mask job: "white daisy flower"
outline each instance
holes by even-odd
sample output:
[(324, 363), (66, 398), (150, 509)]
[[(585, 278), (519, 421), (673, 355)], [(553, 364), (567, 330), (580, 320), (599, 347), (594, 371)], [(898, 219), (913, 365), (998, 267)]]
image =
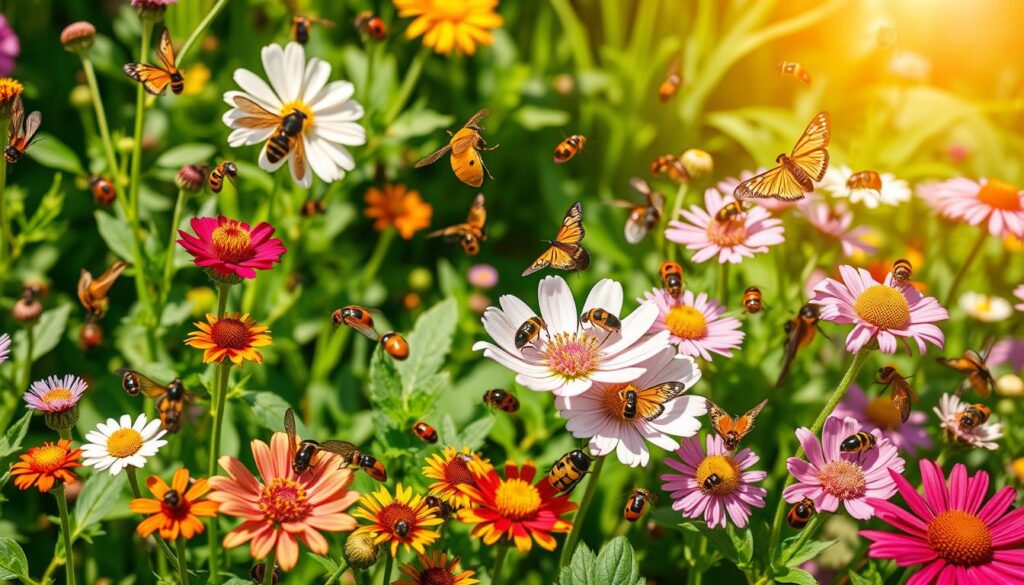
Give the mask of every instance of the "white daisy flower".
[(104, 423), (99, 423), (96, 429), (86, 434), (86, 442), (82, 448), (84, 465), (95, 467), (99, 471), (108, 469), (112, 475), (118, 474), (128, 465), (139, 468), (145, 467), (146, 459), (156, 454), (168, 442), (162, 438), (167, 432), (160, 429), (161, 424), (159, 418), (148, 422), (145, 414), (140, 414), (133, 424), (130, 414), (121, 415), (120, 421), (110, 418)]
[(985, 322), (999, 322), (1008, 318), (1013, 312), (1009, 301), (1003, 298), (975, 292), (965, 292), (960, 297), (958, 301), (959, 306), (972, 318)]
[(518, 349), (515, 344), (516, 333), (521, 325), (536, 314), (525, 302), (510, 294), (499, 298), (500, 308), (488, 307), (482, 320), (486, 330), (495, 342), (479, 341), (472, 348), (517, 373), (516, 383), (536, 391), (550, 391), (559, 396), (577, 396), (587, 391), (594, 382), (615, 383), (628, 383), (638, 379), (645, 371), (644, 362), (668, 346), (668, 331), (644, 337), (658, 316), (657, 307), (650, 303), (642, 305), (627, 316), (622, 316), (623, 292), (621, 284), (609, 279), (603, 279), (592, 288), (583, 306), (583, 314), (595, 307), (621, 318), (621, 330), (610, 334), (591, 323), (581, 323), (575, 300), (566, 282), (560, 276), (548, 276), (540, 281), (538, 288), (540, 315), (546, 325), (531, 342)]
[(232, 108), (222, 118), (224, 123), (233, 129), (228, 139), (229, 145), (235, 147), (266, 142), (279, 127), (258, 112), (242, 110), (235, 98), (250, 100), (276, 119), (283, 118), (297, 110), (305, 114), (299, 144), (289, 151), (288, 156), (272, 163), (268, 160), (266, 148), (262, 149), (259, 159), (260, 168), (274, 173), (287, 159), (293, 180), (302, 187), (310, 187), (312, 179), (303, 159), (318, 177), (328, 183), (342, 178), (356, 164), (346, 146), (358, 146), (366, 143), (366, 131), (357, 121), (363, 117), (363, 107), (352, 98), (354, 87), (349, 81), (327, 82), (331, 74), (331, 65), (315, 57), (306, 62), (304, 46), (290, 42), (285, 49), (275, 43), (262, 49), (262, 62), (271, 85), (248, 69), (236, 69), (233, 77), (243, 91), (228, 91), (223, 98)]
[(904, 180), (898, 179), (892, 173), (879, 173), (882, 185), (881, 190), (867, 188), (851, 189), (847, 188), (847, 182), (854, 172), (849, 166), (837, 164), (829, 167), (818, 187), (824, 190), (837, 198), (849, 198), (851, 203), (862, 203), (867, 207), (871, 209), (877, 208), (880, 204), (895, 206), (910, 200), (912, 192), (908, 183)]
[(1003, 437), (1002, 424), (993, 422), (991, 418), (984, 423), (971, 427), (965, 427), (961, 422), (965, 410), (970, 404), (961, 402), (960, 398), (952, 394), (942, 394), (939, 405), (932, 409), (940, 420), (940, 425), (950, 438), (957, 442), (994, 451), (998, 446), (995, 441)]
[[(626, 383), (611, 383), (595, 382), (585, 393), (571, 397), (557, 397), (556, 402), (560, 417), (567, 419), (566, 427), (576, 438), (589, 438), (589, 450), (594, 455), (600, 456), (616, 451), (619, 461), (633, 467), (648, 465), (650, 457), (647, 441), (665, 450), (674, 451), (679, 448), (679, 443), (671, 437), (691, 437), (700, 429), (700, 421), (696, 418), (708, 412), (705, 399), (699, 396), (680, 396), (663, 403), (643, 394), (644, 390), (669, 382), (680, 382), (688, 391), (702, 376), (692, 357), (679, 354), (670, 348), (662, 351), (642, 364), (646, 371), (633, 381)], [(631, 390), (640, 393), (637, 412), (631, 417), (625, 417), (626, 392)], [(660, 402), (665, 410), (650, 420), (645, 419), (643, 412), (656, 407)]]

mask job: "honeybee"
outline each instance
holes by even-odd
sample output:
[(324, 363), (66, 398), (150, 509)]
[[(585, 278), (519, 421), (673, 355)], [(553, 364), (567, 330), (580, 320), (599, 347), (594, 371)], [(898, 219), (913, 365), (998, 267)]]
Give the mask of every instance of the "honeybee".
[(723, 438), (727, 449), (731, 451), (735, 450), (742, 438), (752, 430), (757, 417), (769, 401), (765, 399), (741, 416), (734, 418), (712, 401), (708, 400), (708, 412), (713, 428), (717, 434)]
[(409, 355), (409, 348), (408, 343), (402, 335), (393, 331), (381, 335), (380, 340), (380, 345), (387, 354), (394, 359), (399, 361), (407, 359)]
[(744, 293), (742, 303), (743, 301), (744, 312), (748, 314), (755, 314), (760, 312), (763, 308), (763, 301), (762, 294), (759, 288), (755, 287), (748, 287)]
[(866, 170), (853, 173), (847, 180), (846, 185), (848, 191), (862, 190), (873, 191), (880, 194), (882, 187), (882, 181), (880, 176), (876, 171)]
[(265, 144), (262, 154), (271, 165), (276, 165), (291, 154), (293, 156), (295, 176), (300, 182), (304, 180), (307, 173), (304, 141), (302, 135), (308, 115), (295, 107), (291, 113), (283, 116), (268, 110), (254, 101), (242, 95), (234, 95), (232, 102), (245, 116), (235, 120), (236, 125), (243, 128), (254, 128), (259, 129), (276, 128)]
[(908, 284), (913, 274), (912, 264), (907, 259), (899, 259), (893, 264), (892, 275), (893, 280), (903, 285)]
[(236, 164), (230, 161), (223, 161), (213, 169), (210, 174), (208, 180), (208, 186), (213, 193), (220, 193), (223, 187), (224, 178), (226, 177), (234, 183), (238, 170)]
[(354, 24), (356, 30), (364, 34), (377, 41), (384, 41), (387, 37), (387, 28), (382, 18), (374, 14), (370, 11), (362, 11), (355, 17)]
[(326, 210), (326, 205), (322, 199), (318, 199), (311, 196), (305, 200), (300, 211), (301, 215), (308, 218), (318, 215), (324, 214)]
[(528, 319), (517, 329), (514, 340), (515, 347), (521, 350), (528, 344), (538, 339), (541, 330), (546, 329), (546, 325), (543, 319), (538, 316), (533, 316)]
[(645, 513), (649, 503), (656, 500), (656, 497), (649, 491), (644, 488), (637, 487), (633, 489), (627, 500), (624, 510), (624, 519), (629, 522), (635, 522)]
[(489, 389), (483, 395), (483, 401), (485, 405), (493, 407), (508, 413), (517, 413), (521, 405), (515, 396), (503, 389)]
[(899, 411), (902, 423), (908, 420), (911, 410), (911, 403), (918, 401), (918, 396), (916, 392), (908, 382), (906, 378), (899, 374), (895, 368), (891, 366), (887, 366), (879, 369), (876, 378), (876, 382), (885, 385), (882, 392), (887, 388), (891, 388), (890, 400), (893, 407)]
[(308, 44), (311, 30), (314, 23), (329, 27), (334, 26), (333, 21), (316, 17), (310, 17), (295, 14), (292, 18), (291, 23), (291, 32), (293, 40), (303, 45)]
[(459, 243), (469, 257), (479, 253), (480, 243), (488, 238), (485, 230), (486, 217), (485, 196), (481, 193), (475, 197), (465, 223), (453, 225), (427, 234), (426, 238), (444, 237), (446, 241)]
[(660, 265), (659, 274), (665, 290), (671, 297), (676, 298), (681, 294), (683, 279), (683, 272), (682, 268), (677, 262), (665, 261)]
[(609, 200), (605, 203), (630, 210), (624, 229), (625, 238), (628, 243), (633, 244), (639, 243), (650, 230), (654, 228), (661, 216), (664, 208), (665, 200), (663, 193), (652, 190), (645, 180), (635, 177), (630, 178), (630, 184), (635, 191), (645, 197), (646, 205), (620, 199)]
[(112, 182), (100, 176), (95, 176), (90, 181), (89, 188), (95, 203), (104, 206), (108, 206), (112, 204), (116, 198), (116, 188)]
[(450, 160), (452, 169), (458, 178), (467, 185), (478, 187), (482, 185), (484, 173), (493, 180), (479, 152), (493, 150), (500, 146), (487, 147), (486, 142), (480, 134), (481, 128), (478, 122), (491, 113), (489, 108), (485, 108), (473, 115), (459, 131), (452, 135), (449, 143), (433, 153), (417, 162), (414, 168), (421, 168), (435, 162), (451, 150)]
[(715, 216), (715, 220), (720, 223), (724, 223), (739, 219), (750, 207), (750, 205), (739, 201), (731, 201), (723, 207), (719, 209)]
[(631, 385), (620, 391), (620, 397), (623, 401), (622, 410), (622, 415), (625, 419), (632, 420), (639, 414), (645, 420), (649, 422), (657, 419), (665, 411), (665, 404), (683, 394), (686, 389), (685, 385), (679, 382), (665, 382), (639, 391)]
[(547, 482), (559, 493), (570, 493), (580, 482), (589, 470), (592, 458), (581, 450), (577, 449), (567, 453), (558, 459), (550, 469), (547, 475)]
[(381, 338), (374, 326), (374, 322), (369, 309), (355, 305), (350, 305), (334, 311), (331, 317), (334, 328), (344, 324), (373, 341), (377, 341)]
[[(266, 566), (265, 562), (260, 561), (252, 565), (249, 572), (250, 580), (258, 584), (262, 584), (265, 574)], [(279, 567), (275, 562), (271, 578), (272, 585), (278, 585), (281, 578), (281, 572)]]
[(38, 110), (31, 112), (26, 118), (24, 114), (24, 107), (20, 95), (15, 98), (12, 108), (9, 129), (9, 142), (4, 151), (4, 158), (8, 164), (16, 164), (33, 142), (33, 139), (41, 124), (41, 114)]
[(988, 421), (991, 415), (991, 410), (983, 404), (972, 404), (961, 412), (957, 413), (958, 427), (961, 431), (967, 432), (981, 425)]
[(126, 369), (121, 369), (117, 371), (122, 378), (122, 388), (131, 396), (136, 396), (142, 393), (149, 398), (155, 400), (162, 427), (170, 433), (177, 433), (181, 427), (184, 402), (192, 400), (191, 394), (186, 391), (180, 378), (175, 378), (167, 386), (163, 386), (137, 372)]
[(811, 77), (808, 71), (801, 65), (799, 63), (786, 61), (782, 61), (778, 63), (777, 68), (780, 75), (792, 77), (799, 80), (807, 85), (811, 85)]
[(554, 151), (553, 159), (556, 164), (561, 164), (566, 162), (573, 158), (578, 152), (584, 149), (586, 142), (586, 138), (582, 135), (575, 134), (566, 138), (560, 142)]
[(676, 155), (668, 154), (658, 156), (651, 164), (651, 172), (655, 178), (665, 175), (674, 182), (681, 183), (688, 181), (689, 177), (688, 173), (682, 163)]
[(702, 483), (702, 490), (705, 492), (711, 492), (716, 487), (722, 483), (722, 478), (718, 475), (712, 472)]
[(428, 443), (433, 444), (437, 443), (438, 439), (438, 433), (433, 427), (422, 421), (418, 421), (414, 425), (412, 430), (419, 438)]
[(580, 324), (588, 323), (607, 332), (606, 338), (613, 333), (621, 330), (621, 322), (618, 317), (603, 309), (599, 308), (593, 308), (580, 315)]
[(300, 475), (314, 466), (314, 457), (320, 450), (339, 455), (343, 466), (361, 468), (374, 479), (383, 482), (387, 480), (387, 472), (382, 463), (368, 454), (363, 453), (353, 444), (347, 441), (333, 440), (319, 442), (309, 439), (299, 442), (296, 436), (294, 414), (290, 408), (285, 411), (284, 422), (285, 430), (288, 437), (292, 456), (292, 470), (296, 475)]
[(819, 320), (820, 316), (818, 306), (808, 303), (803, 306), (796, 317), (785, 324), (784, 329), (787, 336), (785, 345), (783, 365), (775, 388), (781, 388), (798, 350), (810, 344), (814, 339), (816, 332), (820, 331)]
[[(966, 380), (983, 398), (988, 396), (995, 387), (995, 382), (986, 364), (987, 348), (984, 356), (978, 354), (975, 350), (967, 349), (961, 358), (937, 358), (938, 363), (966, 375)], [(958, 395), (962, 393), (962, 383), (957, 392)]]
[(876, 446), (877, 442), (877, 437), (872, 433), (861, 431), (844, 439), (840, 444), (840, 452), (845, 453), (862, 453)]
[(677, 56), (670, 65), (666, 72), (665, 77), (659, 86), (658, 90), (659, 98), (663, 103), (669, 101), (677, 94), (682, 82), (681, 73), (681, 64), (680, 60)]
[(113, 264), (98, 278), (94, 279), (91, 273), (83, 268), (80, 274), (78, 285), (78, 296), (81, 303), (88, 313), (95, 319), (100, 319), (105, 315), (109, 304), (108, 293), (115, 282), (128, 265), (122, 261), (118, 261)]
[(123, 66), (123, 72), (134, 81), (139, 82), (147, 93), (154, 95), (162, 95), (169, 84), (173, 93), (180, 94), (184, 91), (184, 77), (181, 71), (177, 68), (175, 55), (168, 29), (164, 28), (162, 32), (157, 50), (157, 55), (164, 67), (138, 63), (128, 63)]
[(808, 523), (814, 515), (816, 511), (813, 501), (805, 497), (791, 507), (787, 514), (787, 523), (793, 528), (797, 530), (803, 529)]

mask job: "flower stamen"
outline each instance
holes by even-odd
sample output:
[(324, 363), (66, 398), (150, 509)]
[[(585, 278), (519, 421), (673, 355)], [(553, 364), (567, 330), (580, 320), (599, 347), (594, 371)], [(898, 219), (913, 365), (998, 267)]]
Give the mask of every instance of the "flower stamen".
[(943, 559), (956, 566), (972, 566), (982, 564), (991, 560), (993, 552), (992, 535), (987, 525), (977, 516), (968, 512), (954, 509), (940, 513), (928, 523), (927, 538), (928, 545)]
[(541, 496), (535, 486), (517, 478), (503, 481), (498, 487), (495, 493), (495, 506), (499, 514), (513, 520), (519, 520), (530, 517), (539, 510), (542, 502)]
[(140, 433), (132, 428), (121, 428), (111, 434), (107, 441), (107, 450), (110, 455), (117, 458), (126, 458), (136, 454), (143, 447), (143, 438)]
[(702, 339), (707, 335), (708, 329), (707, 320), (702, 312), (693, 307), (684, 305), (677, 305), (672, 308), (665, 317), (666, 326), (673, 335), (682, 339), (693, 340)]
[[(740, 467), (733, 457), (726, 455), (711, 455), (704, 458), (698, 466), (695, 473), (695, 480), (704, 494), (712, 494), (716, 496), (727, 496), (734, 493), (740, 486)], [(712, 475), (717, 476), (718, 481), (708, 481)]]
[(600, 362), (600, 340), (595, 336), (583, 333), (556, 333), (549, 341), (544, 351), (549, 367), (553, 372), (562, 377), (571, 380), (585, 377), (595, 370)]
[(903, 330), (910, 324), (910, 309), (907, 300), (902, 293), (894, 288), (881, 285), (873, 285), (862, 292), (855, 301), (854, 308), (861, 319), (870, 324), (883, 329), (892, 330)]
[(867, 485), (863, 470), (859, 464), (842, 459), (838, 459), (829, 462), (822, 466), (819, 473), (819, 480), (824, 491), (843, 501), (859, 497), (866, 493)]

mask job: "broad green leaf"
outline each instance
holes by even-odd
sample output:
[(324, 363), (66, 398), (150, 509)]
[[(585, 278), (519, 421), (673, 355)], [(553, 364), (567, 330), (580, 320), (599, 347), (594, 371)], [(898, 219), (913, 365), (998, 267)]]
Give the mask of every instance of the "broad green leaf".
[(460, 445), (466, 445), (475, 450), (479, 449), (483, 444), (495, 422), (495, 417), (491, 416), (485, 416), (471, 423), (464, 428), (461, 434)]
[(122, 259), (130, 262), (134, 260), (131, 229), (127, 222), (101, 210), (95, 210), (95, 216), (99, 233), (111, 251)]
[(573, 555), (570, 565), (562, 568), (560, 575), (561, 581), (561, 585), (586, 585), (595, 583), (595, 567), (597, 560), (596, 555), (583, 543), (579, 543)]
[(406, 361), (397, 363), (395, 367), (401, 376), (403, 395), (409, 395), (417, 391), (419, 386), (434, 374), (440, 370), (450, 349), (458, 317), (455, 299), (449, 298), (430, 308), (418, 318), (408, 338), (410, 354)]
[(597, 580), (595, 584), (608, 585), (638, 585), (643, 583), (644, 579), (640, 576), (639, 565), (631, 545), (623, 535), (614, 538), (601, 547), (595, 566), (595, 576)]
[(817, 581), (812, 574), (805, 570), (792, 567), (786, 567), (783, 572), (779, 573), (774, 576), (775, 581), (785, 583), (794, 583), (800, 585), (818, 585)]
[(337, 571), (339, 567), (336, 562), (328, 557), (321, 556), (311, 552), (307, 552), (306, 556), (311, 559), (324, 568), (326, 574), (333, 575), (335, 571)]
[(74, 533), (76, 537), (81, 535), (87, 528), (102, 521), (107, 514), (114, 507), (127, 479), (126, 473), (112, 475), (106, 471), (102, 471), (95, 474), (86, 481), (76, 503), (74, 512), (75, 518), (75, 526)]
[(156, 166), (175, 169), (188, 164), (197, 164), (205, 162), (213, 156), (216, 152), (215, 147), (209, 144), (203, 143), (187, 143), (169, 149), (156, 159), (155, 164)]
[(30, 157), (43, 166), (64, 171), (78, 175), (85, 175), (86, 173), (78, 157), (73, 150), (52, 134), (42, 132), (37, 134), (38, 140), (31, 148), (26, 151)]
[(685, 522), (679, 524), (680, 528), (687, 531), (700, 533), (705, 538), (709, 540), (713, 548), (725, 558), (736, 564), (740, 564), (740, 554), (737, 550), (733, 541), (724, 529), (710, 529), (702, 522)]
[(21, 449), (21, 444), (28, 430), (33, 411), (28, 409), (21, 418), (10, 426), (6, 431), (3, 437), (0, 437), (0, 463), (5, 458)]
[(253, 581), (249, 579), (245, 579), (237, 577), (232, 577), (222, 584), (224, 585), (253, 585)]
[(371, 360), (367, 390), (369, 400), (378, 406), (391, 405), (401, 400), (402, 388), (402, 383), (393, 361), (389, 358), (382, 357), (384, 352), (374, 351)]
[[(815, 540), (808, 540), (803, 543), (799, 549), (793, 550), (785, 543), (783, 547), (783, 555), (789, 557), (785, 564), (789, 567), (796, 567), (805, 562), (813, 558), (817, 557), (820, 553), (829, 548), (837, 542), (836, 540), (821, 541)], [(795, 541), (788, 544), (791, 545), (795, 544)]]
[(513, 116), (516, 121), (528, 131), (536, 131), (545, 128), (558, 128), (567, 125), (570, 120), (570, 116), (568, 112), (562, 110), (558, 110), (529, 105), (525, 105), (517, 110)]
[[(72, 305), (67, 303), (56, 308), (46, 311), (42, 314), (39, 320), (33, 328), (32, 361), (35, 361), (53, 349), (63, 337)], [(16, 355), (18, 360), (24, 359), (25, 354), (28, 350), (28, 340), (26, 331), (22, 330), (15, 333), (13, 340)]]
[(6, 581), (28, 576), (28, 563), (26, 555), (19, 544), (12, 539), (7, 537), (0, 537), (0, 581)]
[(753, 553), (753, 536), (749, 529), (738, 530), (731, 525), (728, 526), (727, 532), (739, 556), (739, 561), (737, 564), (741, 566), (749, 566)]
[[(283, 431), (284, 412), (292, 406), (281, 397), (273, 392), (261, 391), (247, 391), (243, 396), (243, 401), (250, 407), (258, 422), (263, 427), (272, 431)], [(304, 438), (312, 436), (300, 417), (297, 413), (295, 418), (297, 434)]]

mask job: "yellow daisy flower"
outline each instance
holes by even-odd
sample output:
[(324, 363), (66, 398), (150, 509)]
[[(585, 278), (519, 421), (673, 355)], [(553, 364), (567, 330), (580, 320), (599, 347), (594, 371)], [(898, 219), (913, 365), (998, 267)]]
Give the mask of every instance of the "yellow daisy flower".
[(428, 456), (426, 460), (427, 466), (422, 469), (423, 476), (435, 480), (429, 487), (429, 493), (440, 498), (455, 508), (464, 508), (470, 506), (470, 497), (460, 490), (458, 486), (464, 484), (476, 486), (475, 477), (487, 475), (494, 468), (489, 461), (483, 458), (464, 445), (460, 451), (452, 447), (447, 447), (441, 452)]
[(499, 0), (393, 0), (400, 17), (415, 17), (406, 30), (406, 37), (410, 39), (423, 35), (423, 45), (433, 48), (436, 53), (448, 56), (454, 51), (460, 55), (474, 55), (477, 45), (488, 46), (494, 42), (491, 30), (503, 26), (503, 17), (495, 12)]
[(362, 507), (351, 515), (370, 523), (356, 529), (351, 535), (370, 534), (375, 536), (374, 545), (390, 542), (390, 551), (392, 556), (396, 555), (399, 543), (404, 545), (406, 552), (411, 547), (421, 554), (425, 554), (425, 548), (439, 539), (440, 534), (429, 528), (443, 523), (432, 508), (428, 506), (420, 494), (413, 495), (412, 488), (403, 488), (402, 483), (397, 483), (393, 497), (383, 485), (377, 491), (363, 496), (360, 500)]
[(221, 320), (211, 313), (206, 315), (207, 322), (198, 322), (194, 323), (198, 330), (189, 333), (185, 343), (192, 347), (204, 350), (203, 363), (223, 362), (226, 357), (239, 366), (246, 360), (261, 364), (263, 360), (262, 354), (254, 348), (272, 345), (272, 340), (267, 327), (259, 325), (249, 317), (248, 313), (240, 315), (235, 313), (226, 315)]

